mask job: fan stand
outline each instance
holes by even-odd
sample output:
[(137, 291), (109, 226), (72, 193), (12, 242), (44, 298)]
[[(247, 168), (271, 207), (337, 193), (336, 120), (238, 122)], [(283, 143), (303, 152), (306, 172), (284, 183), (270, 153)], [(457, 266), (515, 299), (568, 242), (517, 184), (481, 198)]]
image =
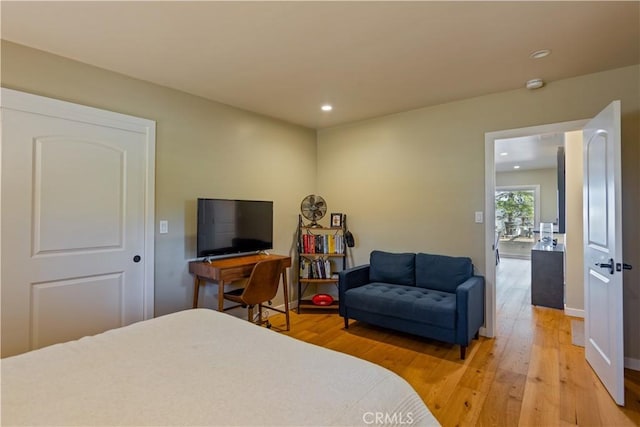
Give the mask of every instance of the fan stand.
[(312, 220), (311, 224), (310, 222), (308, 226), (308, 227), (313, 228), (318, 228), (323, 227), (319, 224), (318, 224), (317, 220)]

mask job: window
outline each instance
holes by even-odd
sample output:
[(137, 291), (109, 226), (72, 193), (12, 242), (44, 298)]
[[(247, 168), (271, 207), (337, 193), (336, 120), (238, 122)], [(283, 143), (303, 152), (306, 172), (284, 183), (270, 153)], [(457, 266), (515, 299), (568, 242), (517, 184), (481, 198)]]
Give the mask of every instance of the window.
[(500, 234), (499, 248), (501, 256), (509, 257), (530, 258), (530, 251), (535, 242), (534, 231), (537, 215), (536, 205), (538, 190), (533, 187), (527, 187), (511, 188), (497, 188), (495, 195), (496, 232)]

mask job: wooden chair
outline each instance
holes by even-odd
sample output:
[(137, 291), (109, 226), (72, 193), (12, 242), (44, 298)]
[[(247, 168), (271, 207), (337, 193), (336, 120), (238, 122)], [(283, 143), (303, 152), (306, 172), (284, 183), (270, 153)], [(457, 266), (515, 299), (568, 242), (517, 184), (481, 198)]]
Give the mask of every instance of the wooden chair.
[[(266, 323), (267, 328), (271, 328), (270, 321), (262, 321), (262, 313), (263, 303), (267, 303), (271, 304), (271, 300), (276, 296), (279, 285), (281, 274), (283, 268), (281, 259), (267, 260), (258, 262), (254, 267), (250, 276), (244, 288), (235, 289), (224, 293), (224, 299), (238, 303), (242, 306), (248, 308), (248, 320), (253, 323), (260, 324)], [(254, 322), (254, 307), (258, 306), (258, 320)], [(283, 311), (270, 307), (272, 310), (284, 313)]]

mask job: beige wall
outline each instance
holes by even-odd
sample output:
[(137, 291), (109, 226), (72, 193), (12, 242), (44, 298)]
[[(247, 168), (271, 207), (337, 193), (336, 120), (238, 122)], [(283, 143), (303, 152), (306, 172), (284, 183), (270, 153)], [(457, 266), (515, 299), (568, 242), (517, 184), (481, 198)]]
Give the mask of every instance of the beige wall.
[(575, 315), (581, 314), (584, 309), (584, 272), (583, 221), (583, 151), (582, 146), (583, 140), (581, 131), (565, 133), (565, 160), (566, 204), (565, 273), (565, 305), (568, 310)]
[[(557, 219), (557, 168), (548, 168), (546, 169), (537, 169), (508, 172), (500, 172), (496, 173), (496, 187), (507, 186), (532, 185), (540, 185), (540, 222), (550, 222), (555, 223)], [(540, 224), (533, 224), (536, 229)]]
[[(352, 252), (355, 264), (367, 263), (371, 249), (385, 249), (391, 251), (421, 251), (445, 254), (471, 256), (478, 272), (482, 273), (485, 265), (484, 225), (474, 223), (474, 211), (484, 211), (484, 134), (488, 132), (590, 118), (615, 99), (622, 100), (623, 215), (624, 251), (628, 263), (640, 266), (640, 232), (638, 226), (640, 175), (639, 125), (640, 111), (640, 66), (634, 66), (549, 83), (544, 88), (534, 91), (519, 89), (391, 115), (318, 131), (318, 190), (330, 203), (349, 215), (349, 225), (356, 238), (357, 245)], [(625, 272), (625, 294), (626, 355), (640, 360), (640, 268)]]
[[(156, 155), (156, 224), (161, 219), (169, 221), (169, 233), (155, 235), (155, 312), (159, 315), (191, 307), (193, 281), (187, 270), (187, 261), (195, 257), (196, 197), (211, 197), (268, 200), (274, 200), (274, 253), (290, 253), (297, 222), (300, 199), (315, 190), (316, 150), (316, 134), (314, 130), (296, 126), (114, 73), (18, 45), (3, 41), (1, 55), (2, 86), (36, 94), (155, 120), (157, 124)], [(213, 307), (213, 285), (208, 285), (204, 292), (204, 305)]]

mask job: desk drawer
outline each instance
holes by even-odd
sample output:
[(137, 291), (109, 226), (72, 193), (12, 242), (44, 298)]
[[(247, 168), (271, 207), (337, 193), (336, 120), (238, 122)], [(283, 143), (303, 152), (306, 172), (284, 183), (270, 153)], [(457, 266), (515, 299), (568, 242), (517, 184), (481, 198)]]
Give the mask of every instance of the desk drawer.
[(218, 271), (207, 263), (203, 262), (189, 262), (189, 272), (198, 276), (212, 280), (218, 280)]
[(249, 266), (240, 266), (226, 269), (221, 272), (221, 281), (228, 282), (245, 278), (247, 278), (250, 276), (253, 269), (253, 265)]

